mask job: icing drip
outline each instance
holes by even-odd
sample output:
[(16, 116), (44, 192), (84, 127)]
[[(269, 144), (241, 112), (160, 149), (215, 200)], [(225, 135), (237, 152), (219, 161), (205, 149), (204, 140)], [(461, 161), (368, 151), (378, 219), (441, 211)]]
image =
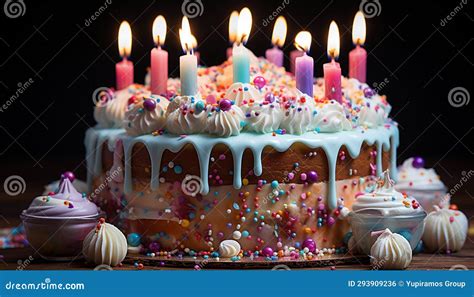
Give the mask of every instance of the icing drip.
[[(337, 206), (336, 183), (336, 174), (335, 169), (339, 151), (342, 146), (346, 147), (351, 157), (356, 158), (359, 154), (363, 143), (370, 145), (376, 144), (378, 150), (377, 167), (381, 174), (382, 162), (382, 149), (386, 151), (392, 150), (391, 168), (395, 167), (396, 161), (394, 157), (399, 142), (398, 135), (398, 127), (388, 124), (383, 127), (367, 130), (357, 129), (350, 131), (343, 131), (337, 134), (322, 134), (307, 133), (302, 136), (287, 134), (275, 137), (270, 134), (264, 134), (242, 133), (236, 136), (227, 138), (217, 138), (212, 136), (200, 134), (196, 135), (189, 135), (183, 138), (165, 134), (158, 136), (145, 135), (137, 137), (130, 137), (122, 130), (88, 129), (86, 136), (87, 160), (89, 171), (88, 181), (90, 186), (93, 176), (101, 175), (102, 153), (101, 148), (107, 139), (110, 151), (117, 139), (123, 140), (125, 165), (124, 188), (125, 195), (132, 192), (131, 156), (133, 147), (136, 143), (143, 143), (148, 149), (152, 165), (150, 185), (152, 190), (159, 188), (159, 174), (161, 166), (161, 158), (164, 150), (169, 150), (174, 153), (180, 151), (185, 145), (190, 144), (195, 148), (199, 160), (201, 177), (209, 177), (208, 173), (211, 151), (218, 144), (224, 144), (231, 150), (234, 162), (234, 174), (233, 187), (239, 189), (242, 185), (242, 172), (241, 168), (244, 151), (249, 148), (254, 156), (254, 172), (258, 177), (262, 172), (261, 154), (266, 146), (270, 146), (280, 152), (285, 151), (295, 143), (301, 143), (311, 148), (321, 148), (326, 152), (329, 170), (328, 189), (327, 198), (329, 207), (334, 210)], [(202, 187), (200, 193), (206, 195), (209, 191), (209, 183), (208, 178), (202, 178)]]

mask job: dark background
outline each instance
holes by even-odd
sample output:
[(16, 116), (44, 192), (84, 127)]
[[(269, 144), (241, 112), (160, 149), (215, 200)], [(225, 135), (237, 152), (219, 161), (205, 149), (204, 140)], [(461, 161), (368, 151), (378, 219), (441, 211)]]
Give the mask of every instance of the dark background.
[[(120, 22), (125, 19), (131, 23), (134, 40), (131, 58), (135, 64), (135, 77), (137, 82), (142, 82), (149, 63), (149, 52), (153, 45), (151, 30), (153, 19), (160, 14), (166, 17), (169, 30), (165, 47), (169, 52), (170, 76), (178, 76), (176, 67), (181, 51), (176, 33), (182, 16), (181, 1), (109, 1), (108, 7), (94, 20), (89, 20), (106, 1), (60, 1), (56, 2), (24, 0), (25, 15), (10, 19), (0, 9), (0, 61), (0, 106), (17, 92), (18, 84), (32, 79), (33, 83), (7, 109), (0, 113), (0, 181), (13, 174), (24, 176), (28, 185), (39, 184), (57, 178), (60, 172), (66, 169), (75, 170), (81, 178), (85, 178), (83, 137), (86, 129), (94, 124), (92, 94), (97, 87), (113, 86), (115, 78), (114, 65), (119, 59), (117, 47), (117, 35)], [(387, 95), (393, 107), (392, 116), (400, 125), (399, 162), (413, 155), (425, 156), (428, 166), (433, 166), (451, 185), (459, 181), (462, 172), (473, 169), (472, 128), (473, 103), (455, 108), (448, 102), (448, 92), (455, 87), (464, 87), (471, 95), (473, 79), (472, 34), (473, 22), (472, 3), (459, 1), (368, 1), (380, 3), (379, 15), (367, 20), (368, 84), (388, 81), (381, 92)], [(217, 1), (203, 0), (203, 14), (190, 20), (193, 33), (197, 37), (203, 63), (208, 65), (219, 64), (225, 59), (228, 31), (228, 17), (232, 10), (248, 6), (253, 13), (253, 26), (248, 46), (260, 57), (269, 46), (274, 21), (265, 27), (263, 23), (284, 1)], [(322, 77), (322, 65), (326, 60), (326, 41), (330, 20), (336, 20), (342, 35), (340, 61), (345, 75), (348, 68), (348, 52), (352, 49), (351, 28), (354, 15), (359, 8), (361, 1), (306, 1), (289, 0), (280, 14), (286, 16), (289, 28), (284, 52), (289, 56), (295, 34), (302, 29), (309, 30), (313, 36), (311, 55), (315, 57), (315, 74)], [(464, 6), (449, 20), (442, 21), (460, 5)]]

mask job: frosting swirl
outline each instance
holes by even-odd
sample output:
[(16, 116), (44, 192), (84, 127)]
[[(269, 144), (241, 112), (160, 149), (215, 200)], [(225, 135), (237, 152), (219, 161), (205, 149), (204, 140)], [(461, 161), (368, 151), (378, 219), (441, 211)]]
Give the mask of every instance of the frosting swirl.
[(262, 94), (253, 86), (247, 83), (233, 83), (228, 89), (225, 94), (225, 98), (235, 102), (236, 105), (240, 106), (252, 100), (255, 102), (262, 102)]
[(242, 129), (245, 118), (244, 114), (240, 108), (236, 105), (232, 105), (229, 110), (215, 109), (217, 110), (211, 111), (210, 115), (207, 120), (208, 132), (217, 136), (224, 137), (228, 137), (238, 135)]
[[(166, 121), (165, 114), (169, 101), (164, 97), (156, 95), (153, 95), (148, 98), (142, 97), (138, 102), (130, 104), (125, 114), (124, 127), (129, 135), (136, 136), (148, 134), (161, 129), (165, 127)], [(148, 103), (147, 100), (151, 100)]]
[(351, 122), (347, 118), (342, 105), (334, 100), (330, 100), (330, 102), (322, 106), (322, 108), (318, 110), (316, 115), (314, 118), (314, 125), (317, 132), (326, 133), (332, 133), (341, 131), (346, 130), (352, 130)]
[(249, 103), (243, 106), (243, 108), (245, 111), (245, 116), (247, 121), (246, 130), (251, 131), (258, 133), (270, 133), (278, 129), (279, 126), (283, 119), (283, 112), (278, 101), (271, 102), (265, 101), (261, 103)]
[(22, 214), (35, 217), (92, 217), (98, 215), (98, 209), (96, 205), (81, 194), (76, 190), (68, 178), (62, 177), (58, 191), (53, 195), (48, 195), (36, 197), (30, 205), (28, 209), (24, 210)]
[(375, 128), (379, 126), (384, 125), (383, 124), (385, 120), (385, 112), (380, 106), (376, 104), (366, 103), (366, 105), (362, 106), (359, 113), (358, 120), (358, 124), (365, 127), (370, 128)]
[(398, 181), (395, 187), (399, 190), (403, 191), (412, 189), (421, 190), (445, 190), (445, 186), (437, 174), (434, 169), (416, 168), (413, 166), (413, 162), (414, 158), (408, 158), (399, 168)]
[(241, 247), (239, 243), (237, 241), (233, 240), (223, 240), (219, 245), (219, 253), (221, 257), (226, 258), (230, 258), (236, 256), (240, 253)]
[(166, 113), (166, 130), (171, 133), (179, 135), (182, 134), (194, 134), (202, 132), (206, 129), (206, 125), (207, 115), (205, 111), (205, 103), (202, 101), (200, 96), (178, 96), (173, 98), (168, 106)]
[(295, 101), (289, 101), (283, 104), (285, 109), (282, 121), (279, 128), (285, 129), (287, 133), (294, 134), (302, 134), (315, 128), (314, 119), (317, 113), (313, 98), (309, 97), (309, 96), (298, 91), (299, 95), (297, 96)]
[(383, 181), (380, 180), (376, 189), (371, 193), (362, 194), (357, 197), (352, 207), (353, 211), (356, 213), (369, 214), (385, 216), (412, 215), (424, 212), (423, 208), (418, 203), (415, 199), (405, 196), (394, 189), (392, 181), (389, 176), (388, 171), (385, 171)]

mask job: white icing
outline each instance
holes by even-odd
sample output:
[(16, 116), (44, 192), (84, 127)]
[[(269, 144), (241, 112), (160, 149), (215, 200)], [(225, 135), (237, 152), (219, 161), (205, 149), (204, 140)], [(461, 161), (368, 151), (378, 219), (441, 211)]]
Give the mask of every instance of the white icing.
[(295, 101), (291, 102), (284, 103), (285, 107), (284, 112), (283, 119), (280, 125), (280, 128), (285, 129), (286, 133), (299, 135), (305, 133), (305, 132), (314, 130), (315, 126), (314, 119), (317, 114), (316, 107), (313, 98), (309, 97), (309, 96), (298, 91), (299, 95), (296, 97)]
[(123, 233), (116, 227), (108, 223), (101, 223), (99, 230), (95, 229), (90, 231), (90, 232), (83, 241), (83, 253), (87, 261), (95, 263), (97, 265), (104, 264), (112, 266), (115, 266), (121, 263), (127, 254), (127, 241)]
[(457, 210), (445, 209), (440, 209), (439, 207), (435, 207), (435, 211), (429, 213), (425, 220), (425, 227), (423, 235), (423, 242), (427, 250), (433, 252), (446, 252), (447, 250), (454, 252), (461, 250), (466, 239), (468, 227), (468, 221), (465, 215), (461, 212)]
[(371, 193), (367, 193), (357, 196), (352, 208), (355, 213), (371, 214), (385, 216), (412, 215), (424, 212), (423, 207), (414, 208), (412, 202), (417, 200), (409, 197), (406, 197), (401, 193), (395, 190), (393, 186), (393, 182), (389, 176), (388, 171), (385, 171), (383, 181), (379, 181), (377, 188)]
[(358, 118), (358, 125), (369, 128), (374, 128), (383, 125), (383, 124), (385, 120), (385, 111), (377, 105), (373, 104), (367, 104), (363, 106), (362, 105)]
[[(168, 106), (166, 114), (166, 130), (171, 133), (179, 135), (184, 134), (195, 134), (203, 132), (206, 128), (207, 116), (205, 109), (205, 105), (200, 96), (178, 96), (171, 100), (170, 104)], [(201, 110), (196, 109), (196, 103), (201, 102), (203, 109)]]
[(233, 101), (237, 106), (241, 106), (244, 102), (248, 102), (252, 99), (255, 102), (261, 102), (263, 99), (262, 94), (253, 86), (247, 83), (233, 83), (227, 90), (225, 94), (225, 98)]
[(232, 136), (239, 135), (243, 125), (245, 118), (244, 114), (240, 108), (236, 105), (232, 105), (231, 109), (227, 111), (218, 110), (212, 111), (210, 115), (207, 120), (207, 124), (208, 132), (211, 134), (222, 137), (228, 137)]
[(388, 229), (384, 229), (386, 230), (380, 235), (371, 248), (370, 252), (372, 265), (377, 269), (404, 269), (408, 267), (412, 260), (412, 250), (408, 241), (402, 236), (392, 232)]
[(347, 118), (344, 109), (341, 104), (334, 100), (332, 100), (328, 103), (321, 106), (323, 108), (317, 109), (317, 113), (313, 120), (313, 125), (318, 132), (325, 133), (333, 133), (345, 130), (345, 131), (352, 130), (351, 123)]
[(153, 132), (164, 128), (166, 121), (165, 114), (169, 101), (165, 98), (161, 96), (153, 95), (148, 98), (156, 101), (156, 108), (151, 111), (146, 110), (143, 106), (144, 100), (141, 100), (135, 104), (131, 104), (125, 114), (125, 119), (123, 125), (129, 135), (135, 136), (152, 133)]
[(239, 243), (237, 241), (233, 240), (223, 240), (219, 245), (219, 255), (223, 258), (230, 258), (236, 256), (240, 253), (241, 247)]
[(409, 158), (403, 162), (402, 166), (399, 167), (398, 181), (395, 188), (401, 191), (408, 191), (412, 189), (417, 190), (437, 191), (442, 190), (446, 190), (445, 186), (442, 182), (437, 174), (434, 169), (418, 168), (413, 167), (413, 158)]
[(271, 103), (267, 102), (257, 103), (244, 105), (243, 107), (247, 121), (246, 130), (258, 133), (270, 133), (275, 131), (279, 128), (280, 124), (283, 119), (283, 113), (282, 109), (277, 101)]

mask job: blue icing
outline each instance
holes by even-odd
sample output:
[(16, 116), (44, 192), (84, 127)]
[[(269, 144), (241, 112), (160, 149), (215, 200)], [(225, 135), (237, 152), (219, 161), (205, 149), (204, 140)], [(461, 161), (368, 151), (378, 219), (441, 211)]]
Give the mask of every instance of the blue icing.
[[(352, 131), (344, 131), (336, 133), (322, 133), (318, 134), (311, 132), (300, 135), (283, 134), (276, 137), (269, 134), (240, 133), (240, 135), (227, 138), (220, 138), (202, 134), (190, 135), (184, 138), (167, 134), (158, 136), (144, 135), (137, 137), (128, 136), (123, 129), (100, 129), (92, 128), (87, 131), (85, 141), (87, 152), (88, 184), (91, 188), (92, 177), (101, 175), (102, 155), (102, 147), (105, 141), (108, 141), (109, 150), (113, 151), (114, 144), (117, 139), (122, 139), (123, 143), (125, 163), (124, 190), (125, 194), (130, 194), (133, 190), (131, 171), (131, 157), (133, 146), (137, 143), (143, 143), (149, 151), (152, 167), (150, 185), (152, 190), (158, 189), (162, 155), (165, 149), (177, 154), (186, 144), (191, 144), (195, 149), (199, 159), (201, 177), (208, 177), (208, 170), (211, 152), (215, 145), (224, 144), (229, 148), (233, 156), (234, 165), (233, 184), (234, 188), (239, 189), (242, 185), (242, 176), (241, 167), (244, 150), (250, 149), (254, 158), (254, 173), (259, 177), (262, 173), (262, 165), (261, 156), (264, 148), (269, 145), (279, 152), (284, 152), (295, 143), (301, 143), (311, 148), (322, 148), (326, 153), (329, 171), (327, 199), (329, 208), (334, 210), (337, 206), (336, 183), (336, 165), (339, 151), (342, 146), (346, 147), (351, 157), (355, 158), (359, 155), (363, 142), (377, 147), (376, 167), (378, 176), (382, 173), (382, 150), (386, 151), (391, 150), (391, 160), (390, 169), (393, 176), (397, 176), (396, 169), (396, 149), (399, 143), (399, 135), (398, 128), (392, 124), (387, 128), (383, 126), (373, 129), (363, 130), (359, 128)], [(207, 194), (209, 190), (208, 178), (204, 178), (202, 182), (201, 194)]]

